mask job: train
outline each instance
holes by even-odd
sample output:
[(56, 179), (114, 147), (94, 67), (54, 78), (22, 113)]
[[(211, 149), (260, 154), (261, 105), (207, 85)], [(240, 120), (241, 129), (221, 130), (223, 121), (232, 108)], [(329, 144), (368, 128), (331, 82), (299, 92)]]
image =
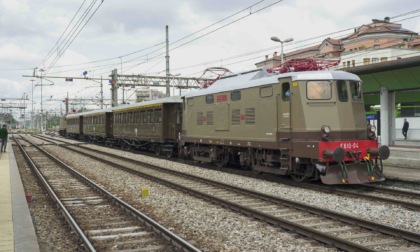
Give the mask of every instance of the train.
[(382, 160), (389, 158), (390, 151), (387, 145), (379, 146), (375, 126), (366, 123), (362, 89), (362, 82), (357, 75), (342, 71), (323, 70), (311, 71), (278, 72), (262, 68), (246, 72), (224, 76), (207, 87), (183, 95), (81, 113), (66, 115), (60, 131), (60, 135), (111, 146), (118, 146), (125, 149), (141, 149), (172, 157), (191, 159), (197, 162), (210, 163), (222, 167), (233, 165), (260, 173), (266, 173), (291, 176), (295, 181), (318, 180), (325, 184), (357, 184), (384, 181)]

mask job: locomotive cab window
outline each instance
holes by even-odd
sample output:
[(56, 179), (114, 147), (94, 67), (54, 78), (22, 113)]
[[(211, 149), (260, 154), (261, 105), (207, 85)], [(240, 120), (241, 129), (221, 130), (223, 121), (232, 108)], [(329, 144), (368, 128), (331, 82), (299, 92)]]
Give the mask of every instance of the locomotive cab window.
[(355, 81), (350, 81), (350, 89), (353, 101), (361, 101), (362, 99), (362, 91), (361, 82)]
[(332, 94), (331, 81), (323, 81), (317, 80), (319, 81), (308, 81), (307, 84), (307, 98), (310, 100), (328, 100), (332, 98)]
[(337, 90), (339, 101), (343, 102), (347, 102), (348, 100), (348, 95), (346, 81), (342, 80), (338, 80), (337, 83)]
[(287, 82), (282, 84), (282, 100), (285, 101), (289, 101), (290, 97), (290, 83)]
[(231, 93), (231, 101), (237, 101), (241, 100), (241, 92), (239, 91), (234, 91), (232, 92)]

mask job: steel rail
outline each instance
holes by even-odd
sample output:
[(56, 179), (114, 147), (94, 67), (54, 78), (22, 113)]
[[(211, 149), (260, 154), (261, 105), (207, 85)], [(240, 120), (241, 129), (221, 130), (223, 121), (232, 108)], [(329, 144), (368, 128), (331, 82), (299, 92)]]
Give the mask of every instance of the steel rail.
[(56, 203), (59, 207), (60, 211), (62, 212), (64, 217), (71, 227), (78, 235), (82, 241), (87, 251), (97, 251), (92, 244), (86, 236), (80, 227), (68, 211), (64, 205), (55, 193), (49, 184), (43, 176), (35, 164), (24, 149), (16, 137), (13, 137), (23, 155), (25, 159), (28, 163), (32, 169), (47, 191), (50, 196)]
[(146, 215), (136, 209), (127, 203), (115, 196), (99, 185), (85, 176), (73, 169), (69, 166), (43, 149), (38, 146), (34, 145), (34, 146), (50, 158), (55, 162), (61, 166), (65, 168), (71, 173), (84, 182), (101, 193), (105, 196), (123, 207), (131, 213), (149, 227), (153, 229), (156, 233), (160, 235), (167, 240), (173, 245), (178, 248), (184, 251), (192, 251), (196, 252), (201, 251), (163, 226), (158, 223)]
[[(307, 205), (291, 201), (260, 193), (214, 181), (207, 180), (200, 177), (171, 170), (132, 159), (125, 158), (118, 155), (84, 146), (77, 145), (77, 147), (83, 149), (105, 155), (121, 160), (132, 162), (143, 166), (152, 167), (155, 169), (159, 169), (176, 175), (190, 178), (192, 180), (198, 180), (231, 190), (236, 192), (245, 193), (251, 196), (260, 198), (275, 203), (282, 202), (282, 204), (287, 204), (292, 207), (307, 211)], [(395, 228), (380, 224), (362, 220), (357, 218), (327, 210), (311, 206), (312, 210), (310, 212), (328, 217), (334, 219), (338, 217), (348, 224), (356, 224), (367, 229), (376, 230), (381, 230), (382, 233), (388, 234), (394, 236), (401, 237), (409, 241), (420, 243), (420, 235), (412, 232)], [(104, 162), (121, 167), (122, 168), (131, 172), (131, 169), (110, 161), (102, 159), (92, 155), (88, 156), (102, 162)], [(390, 200), (400, 204), (407, 203), (406, 205), (417, 209), (418, 204), (408, 202), (404, 202), (396, 200)], [(369, 196), (368, 198), (385, 201), (389, 199), (376, 196)], [(329, 187), (323, 187), (322, 191), (333, 192), (337, 189)], [(364, 194), (360, 195), (350, 192), (339, 190), (339, 192), (348, 193), (348, 195), (357, 196), (363, 196)], [(80, 153), (86, 156), (86, 153), (75, 150), (66, 146), (61, 146), (63, 147)], [(315, 185), (305, 184), (305, 186), (313, 187), (321, 187)]]
[[(281, 227), (315, 239), (324, 243), (333, 245), (338, 248), (350, 251), (375, 251), (361, 245), (325, 233), (299, 224), (258, 211), (240, 205), (178, 184), (169, 181), (163, 180), (159, 177), (137, 171), (115, 162), (103, 159), (95, 155), (91, 154), (66, 146), (65, 148), (92, 158), (101, 162), (109, 164), (129, 172), (180, 190), (186, 192), (195, 196), (221, 205), (253, 217)], [(180, 176), (187, 177), (195, 181), (199, 180), (211, 184), (230, 189), (231, 190), (263, 199), (275, 203), (284, 205), (333, 219), (338, 219), (343, 222), (397, 237), (400, 237), (409, 241), (420, 243), (420, 235), (418, 234), (376, 223), (372, 223), (358, 218), (311, 206), (276, 197), (237, 187), (214, 181), (210, 181), (193, 175), (185, 174), (139, 161), (121, 157), (117, 155), (92, 149), (82, 146), (76, 146), (96, 153), (100, 153), (126, 161), (156, 169), (160, 169)]]
[(418, 192), (407, 191), (401, 190), (392, 189), (383, 187), (379, 187), (374, 185), (358, 185), (358, 187), (364, 187), (370, 190), (372, 190), (380, 192), (386, 192), (392, 194), (406, 196), (413, 197), (419, 199), (420, 199), (420, 193)]

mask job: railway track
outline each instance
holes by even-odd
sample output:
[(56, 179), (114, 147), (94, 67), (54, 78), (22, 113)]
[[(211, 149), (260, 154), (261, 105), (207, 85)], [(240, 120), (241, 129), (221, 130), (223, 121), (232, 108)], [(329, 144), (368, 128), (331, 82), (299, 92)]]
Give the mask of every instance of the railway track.
[[(393, 204), (402, 206), (415, 211), (420, 211), (420, 193), (402, 190), (393, 189), (371, 185), (364, 185), (328, 186), (315, 183), (298, 183), (294, 181), (279, 177), (270, 175), (270, 178), (267, 178), (268, 180), (296, 187), (309, 189), (310, 190), (346, 196), (356, 198), (363, 198), (370, 201), (381, 202), (388, 204)], [(65, 141), (59, 139), (36, 136), (38, 138), (53, 144), (68, 145), (72, 145)], [(239, 171), (233, 170), (233, 174), (239, 173), (244, 176), (249, 176), (249, 172)], [(84, 143), (79, 143), (75, 145), (84, 145)], [(261, 175), (257, 178), (261, 179)], [(227, 171), (225, 168), (223, 172)]]
[(360, 185), (344, 185), (346, 186), (328, 185), (328, 186), (316, 183), (306, 182), (308, 183), (299, 183), (281, 178), (274, 179), (279, 182), (287, 185), (321, 192), (347, 196), (355, 198), (363, 198), (371, 201), (389, 204), (399, 205), (406, 208), (417, 211), (420, 211), (420, 193), (416, 192), (389, 188), (380, 186), (372, 185), (358, 184)]
[(347, 251), (413, 251), (420, 250), (420, 235), (418, 234), (367, 221), (355, 217), (344, 215), (326, 210), (255, 192), (190, 175), (147, 164), (108, 153), (80, 146), (62, 146), (81, 154), (122, 169), (126, 171), (169, 186), (203, 199), (207, 200), (261, 220), (273, 225), (281, 227)]
[[(420, 211), (420, 193), (416, 192), (394, 189), (372, 185), (353, 185), (344, 187), (340, 186), (336, 186), (332, 187), (335, 194), (350, 196), (358, 198), (362, 197), (373, 201), (384, 202), (400, 205), (409, 209), (417, 211)], [(320, 186), (316, 185), (315, 187), (320, 187), (320, 190), (332, 190), (325, 186)]]
[[(199, 250), (170, 231), (106, 190), (102, 187), (65, 164), (41, 148), (22, 138), (14, 138), (26, 159), (44, 186), (51, 197), (55, 202), (71, 227), (80, 237), (87, 251), (199, 251)], [(30, 144), (22, 145), (20, 141), (25, 141)]]

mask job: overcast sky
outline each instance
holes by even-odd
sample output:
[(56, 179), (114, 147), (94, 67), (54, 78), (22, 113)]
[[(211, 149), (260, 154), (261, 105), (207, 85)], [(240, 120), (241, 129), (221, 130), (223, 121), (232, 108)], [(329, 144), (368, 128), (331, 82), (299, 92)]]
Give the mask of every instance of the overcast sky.
[[(0, 0), (0, 98), (21, 98), (24, 92), (31, 98), (31, 80), (21, 75), (31, 75), (34, 68), (49, 70), (46, 76), (67, 76), (82, 77), (83, 71), (88, 71), (88, 77), (107, 77), (115, 67), (124, 74), (165, 75), (165, 26), (169, 24), (170, 60), (171, 73), (189, 77), (199, 77), (205, 68), (215, 66), (222, 66), (236, 72), (254, 69), (255, 63), (264, 59), (265, 55), (272, 55), (274, 51), (280, 52), (280, 44), (270, 40), (270, 36), (277, 36), (281, 39), (294, 38), (293, 42), (284, 45), (285, 52), (317, 44), (327, 37), (336, 38), (351, 33), (353, 28), (370, 23), (372, 19), (382, 19), (387, 16), (392, 18), (391, 22), (400, 21), (404, 28), (417, 32), (420, 32), (420, 12), (400, 17), (395, 17), (420, 8), (419, 0), (358, 0), (348, 1), (326, 0), (286, 0), (282, 1), (270, 0), (229, 0), (157, 0), (151, 1), (133, 0), (97, 0)], [(44, 101), (52, 95), (54, 99), (63, 99), (68, 92), (70, 98), (79, 97), (89, 98), (99, 94), (99, 88), (85, 88), (96, 84), (85, 80), (66, 82), (61, 79), (51, 79), (55, 85), (42, 88)], [(74, 16), (74, 20), (69, 27), (70, 31), (91, 3), (93, 8), (88, 14), (87, 19), (96, 11), (90, 20), (70, 44), (63, 44), (58, 51), (56, 44)], [(34, 88), (35, 109), (40, 110), (40, 86)], [(60, 109), (60, 102), (45, 102), (46, 109)], [(104, 89), (105, 98), (111, 97), (108, 84)], [(55, 63), (56, 55), (61, 55)], [(80, 7), (79, 15), (75, 15)]]

